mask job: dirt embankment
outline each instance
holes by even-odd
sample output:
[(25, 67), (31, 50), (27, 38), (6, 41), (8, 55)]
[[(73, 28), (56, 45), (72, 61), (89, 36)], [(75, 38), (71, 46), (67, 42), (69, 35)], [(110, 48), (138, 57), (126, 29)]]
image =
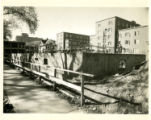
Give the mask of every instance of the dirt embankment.
[[(105, 78), (101, 81), (104, 81), (104, 83), (96, 85), (97, 86), (91, 85), (86, 85), (89, 89), (93, 89), (94, 91), (106, 93), (107, 95), (119, 98), (119, 101), (117, 98), (117, 102), (115, 102), (111, 104), (106, 104), (98, 105), (97, 104), (96, 109), (102, 113), (122, 113), (126, 114), (130, 113), (135, 114), (144, 114), (148, 113), (148, 97), (149, 99), (148, 92), (148, 62), (146, 62), (141, 65), (142, 66), (137, 66), (137, 69), (134, 70), (127, 74), (123, 75), (119, 75), (119, 74)], [(132, 102), (131, 103), (125, 102), (127, 101)], [(132, 103), (137, 103), (139, 104), (130, 104)], [(126, 101), (124, 101), (125, 99)]]
[[(107, 97), (100, 95), (99, 95), (95, 97), (100, 97), (100, 102), (101, 100), (102, 104), (98, 104), (90, 102), (89, 100), (84, 100), (86, 101), (84, 106), (82, 107), (80, 107), (79, 100), (80, 99), (78, 96), (73, 99), (67, 98), (71, 104), (75, 104), (79, 106), (79, 109), (81, 109), (87, 112), (88, 113), (92, 113), (111, 114), (147, 114), (148, 112), (148, 97), (149, 99), (148, 92), (148, 62), (145, 62), (144, 64), (138, 67), (134, 70), (127, 74), (120, 74), (122, 75), (117, 74), (113, 76), (107, 77), (102, 80), (102, 82), (95, 85), (85, 85), (85, 87), (99, 93), (102, 93), (109, 96), (109, 97)], [(110, 96), (115, 98), (115, 101), (110, 100)]]

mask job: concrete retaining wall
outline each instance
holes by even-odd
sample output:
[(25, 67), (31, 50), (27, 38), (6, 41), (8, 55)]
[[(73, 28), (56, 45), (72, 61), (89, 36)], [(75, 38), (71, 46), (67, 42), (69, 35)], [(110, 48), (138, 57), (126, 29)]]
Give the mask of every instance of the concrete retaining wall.
[[(49, 66), (50, 66), (72, 70), (82, 72), (94, 74), (96, 77), (101, 78), (107, 75), (110, 75), (115, 74), (120, 72), (129, 71), (133, 69), (133, 67), (139, 64), (145, 60), (145, 55), (124, 54), (110, 54), (92, 53), (75, 52), (69, 53), (65, 53), (57, 52), (57, 53), (50, 54), (52, 53), (34, 53), (33, 55), (20, 55), (24, 57), (24, 59), (28, 56), (29, 61), (30, 61), (33, 63), (44, 65), (41, 69), (41, 72), (44, 72), (52, 75), (54, 74), (54, 70), (52, 68), (51, 71)], [(64, 73), (65, 72), (58, 71), (58, 72), (57, 76), (60, 78), (67, 78), (72, 79), (77, 78), (75, 79), (80, 79), (80, 77), (74, 74)], [(125, 68), (123, 69), (120, 68), (121, 64), (121, 60), (125, 62)], [(48, 65), (45, 65), (44, 64), (44, 59), (47, 59), (48, 61)], [(49, 69), (49, 70), (47, 69), (48, 67)]]
[[(84, 63), (82, 65), (83, 71), (85, 71), (85, 72), (93, 74), (100, 77), (102, 76), (115, 74), (118, 73), (124, 72), (132, 70), (134, 66), (138, 65), (145, 60), (145, 55), (141, 55), (127, 54), (106, 54), (92, 53), (94, 54), (88, 53), (84, 53), (83, 55), (83, 59)], [(120, 68), (122, 60), (123, 61), (125, 62), (125, 68), (122, 69)]]

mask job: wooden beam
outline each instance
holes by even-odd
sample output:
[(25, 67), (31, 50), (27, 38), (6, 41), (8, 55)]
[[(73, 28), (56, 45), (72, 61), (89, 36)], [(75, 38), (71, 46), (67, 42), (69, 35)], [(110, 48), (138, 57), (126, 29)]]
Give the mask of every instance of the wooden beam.
[[(57, 68), (52, 66), (48, 66), (52, 68), (51, 69), (55, 69), (58, 70), (72, 73), (85, 76), (90, 77), (94, 77), (94, 75), (92, 74), (85, 73), (81, 72), (77, 72), (72, 70), (63, 69), (61, 68)], [(28, 62), (24, 62), (26, 63), (30, 63), (31, 65), (35, 64), (33, 65), (42, 66), (46, 66), (44, 65), (39, 64)], [(50, 68), (46, 68), (49, 70)]]
[(85, 105), (84, 104), (84, 80), (82, 75), (81, 77), (81, 106)]

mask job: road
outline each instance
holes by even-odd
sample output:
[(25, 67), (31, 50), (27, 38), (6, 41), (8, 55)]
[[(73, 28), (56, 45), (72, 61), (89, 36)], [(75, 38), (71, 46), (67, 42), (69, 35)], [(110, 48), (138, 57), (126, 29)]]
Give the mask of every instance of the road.
[(15, 108), (16, 113), (81, 113), (82, 111), (77, 110), (77, 107), (73, 106), (70, 104), (69, 104), (67, 100), (61, 98), (53, 91), (47, 90), (49, 89), (44, 88), (34, 81), (29, 78), (28, 76), (22, 76), (24, 75), (20, 74), (20, 71), (15, 69), (10, 68), (8, 65), (4, 65), (4, 89), (6, 90), (11, 103), (12, 103)]

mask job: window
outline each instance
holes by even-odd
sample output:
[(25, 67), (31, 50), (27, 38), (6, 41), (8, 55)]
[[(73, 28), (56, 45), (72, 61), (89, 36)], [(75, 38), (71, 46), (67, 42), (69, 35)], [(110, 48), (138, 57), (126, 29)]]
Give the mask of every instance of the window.
[(130, 45), (130, 41), (129, 40), (125, 40), (125, 44), (126, 44)]
[(122, 34), (120, 32), (119, 37), (122, 38)]
[(127, 29), (129, 26), (129, 24), (126, 24)]
[(139, 31), (135, 31), (134, 34), (135, 36), (139, 35)]
[(120, 70), (121, 69), (125, 69), (126, 67), (126, 60), (120, 60), (119, 65)]
[(48, 63), (48, 59), (45, 58), (44, 61), (44, 65), (47, 65)]
[(121, 25), (119, 21), (117, 24), (118, 27)]
[(111, 35), (108, 35), (108, 39), (112, 38), (111, 37)]
[(108, 45), (111, 45), (111, 42), (108, 42)]
[(125, 37), (130, 37), (130, 33), (126, 32), (125, 35)]
[(139, 44), (139, 40), (134, 39), (134, 44)]
[(108, 28), (108, 32), (111, 32), (112, 30), (112, 28)]
[(72, 38), (72, 34), (69, 34), (69, 37)]
[(98, 46), (101, 46), (101, 43), (98, 43)]
[(136, 35), (136, 30), (134, 33), (135, 37)]
[(135, 54), (139, 54), (139, 49), (135, 48), (133, 50)]
[(68, 37), (68, 34), (65, 34), (65, 37)]
[(101, 24), (98, 24), (98, 27), (101, 27)]
[(111, 25), (112, 25), (112, 21), (109, 21), (108, 24)]

